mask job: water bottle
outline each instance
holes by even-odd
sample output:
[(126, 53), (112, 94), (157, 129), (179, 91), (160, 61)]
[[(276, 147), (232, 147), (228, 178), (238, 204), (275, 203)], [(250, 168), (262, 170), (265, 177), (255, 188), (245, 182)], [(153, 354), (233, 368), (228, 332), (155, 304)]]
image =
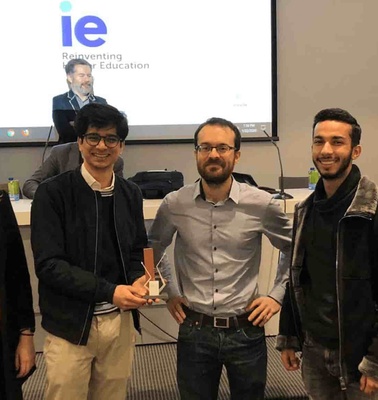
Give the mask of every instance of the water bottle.
[(315, 167), (311, 167), (309, 171), (308, 176), (309, 180), (308, 187), (310, 190), (314, 190), (319, 179), (319, 174)]
[(18, 201), (20, 197), (19, 181), (14, 179), (13, 177), (9, 177), (8, 180), (8, 189), (9, 197), (11, 201)]

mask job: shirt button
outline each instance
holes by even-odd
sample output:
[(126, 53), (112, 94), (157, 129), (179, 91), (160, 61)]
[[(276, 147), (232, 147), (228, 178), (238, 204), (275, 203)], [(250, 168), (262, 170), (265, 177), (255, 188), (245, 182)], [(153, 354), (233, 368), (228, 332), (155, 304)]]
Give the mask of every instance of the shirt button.
[(214, 307), (214, 310), (218, 309), (216, 308), (218, 307)]
[(217, 247), (214, 247), (214, 251), (218, 250), (217, 249)]
[(218, 289), (215, 289), (215, 292), (218, 293)]
[(215, 271), (217, 274), (218, 270), (218, 269), (216, 269)]
[(214, 225), (214, 229), (218, 228), (216, 227), (218, 226)]

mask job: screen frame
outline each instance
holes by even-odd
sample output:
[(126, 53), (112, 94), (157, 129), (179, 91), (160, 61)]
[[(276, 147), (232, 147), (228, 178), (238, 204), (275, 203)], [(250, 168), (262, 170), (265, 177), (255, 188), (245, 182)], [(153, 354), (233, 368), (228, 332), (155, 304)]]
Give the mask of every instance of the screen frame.
[[(241, 137), (242, 142), (257, 142), (278, 141), (279, 139), (277, 128), (277, 116), (278, 112), (277, 107), (277, 3), (276, 5), (277, 0), (270, 0), (271, 6), (271, 99), (272, 121), (267, 133), (269, 136), (264, 135), (252, 137)], [(45, 141), (18, 141), (0, 142), (0, 147), (50, 147), (58, 144), (59, 137), (55, 132), (51, 136), (51, 130), (55, 131), (54, 126), (49, 127), (45, 127), (46, 130), (50, 130), (50, 133)], [(134, 138), (125, 140), (128, 145), (143, 144), (167, 144), (190, 143), (194, 142), (194, 138), (172, 138), (166, 139), (157, 137), (152, 139), (138, 139)], [(131, 131), (133, 129), (133, 125), (129, 125)], [(196, 128), (193, 125), (193, 135)]]

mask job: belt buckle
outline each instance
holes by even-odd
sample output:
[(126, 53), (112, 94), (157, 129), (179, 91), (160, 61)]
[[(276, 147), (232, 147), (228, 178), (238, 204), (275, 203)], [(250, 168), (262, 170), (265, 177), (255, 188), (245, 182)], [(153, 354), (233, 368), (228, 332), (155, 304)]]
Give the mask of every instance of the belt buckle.
[(214, 327), (219, 328), (229, 328), (229, 317), (214, 317)]

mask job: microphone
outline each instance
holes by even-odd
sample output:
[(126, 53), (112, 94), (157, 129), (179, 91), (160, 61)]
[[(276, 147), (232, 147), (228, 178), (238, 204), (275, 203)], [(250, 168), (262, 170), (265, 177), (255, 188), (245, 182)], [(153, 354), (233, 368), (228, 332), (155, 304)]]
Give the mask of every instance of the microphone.
[(284, 187), (283, 180), (284, 175), (283, 170), (282, 161), (279, 148), (272, 138), (264, 129), (263, 131), (264, 133), (268, 138), (272, 144), (276, 147), (278, 154), (279, 163), (280, 167), (280, 189), (279, 193), (273, 196), (273, 198), (278, 199), (282, 199), (284, 200), (293, 198), (293, 196), (289, 194), (284, 192)]
[(47, 138), (45, 144), (42, 156), (42, 163), (40, 164), (43, 164), (45, 156), (46, 151), (50, 140), (51, 132), (52, 134), (53, 125), (51, 125), (49, 130)]

